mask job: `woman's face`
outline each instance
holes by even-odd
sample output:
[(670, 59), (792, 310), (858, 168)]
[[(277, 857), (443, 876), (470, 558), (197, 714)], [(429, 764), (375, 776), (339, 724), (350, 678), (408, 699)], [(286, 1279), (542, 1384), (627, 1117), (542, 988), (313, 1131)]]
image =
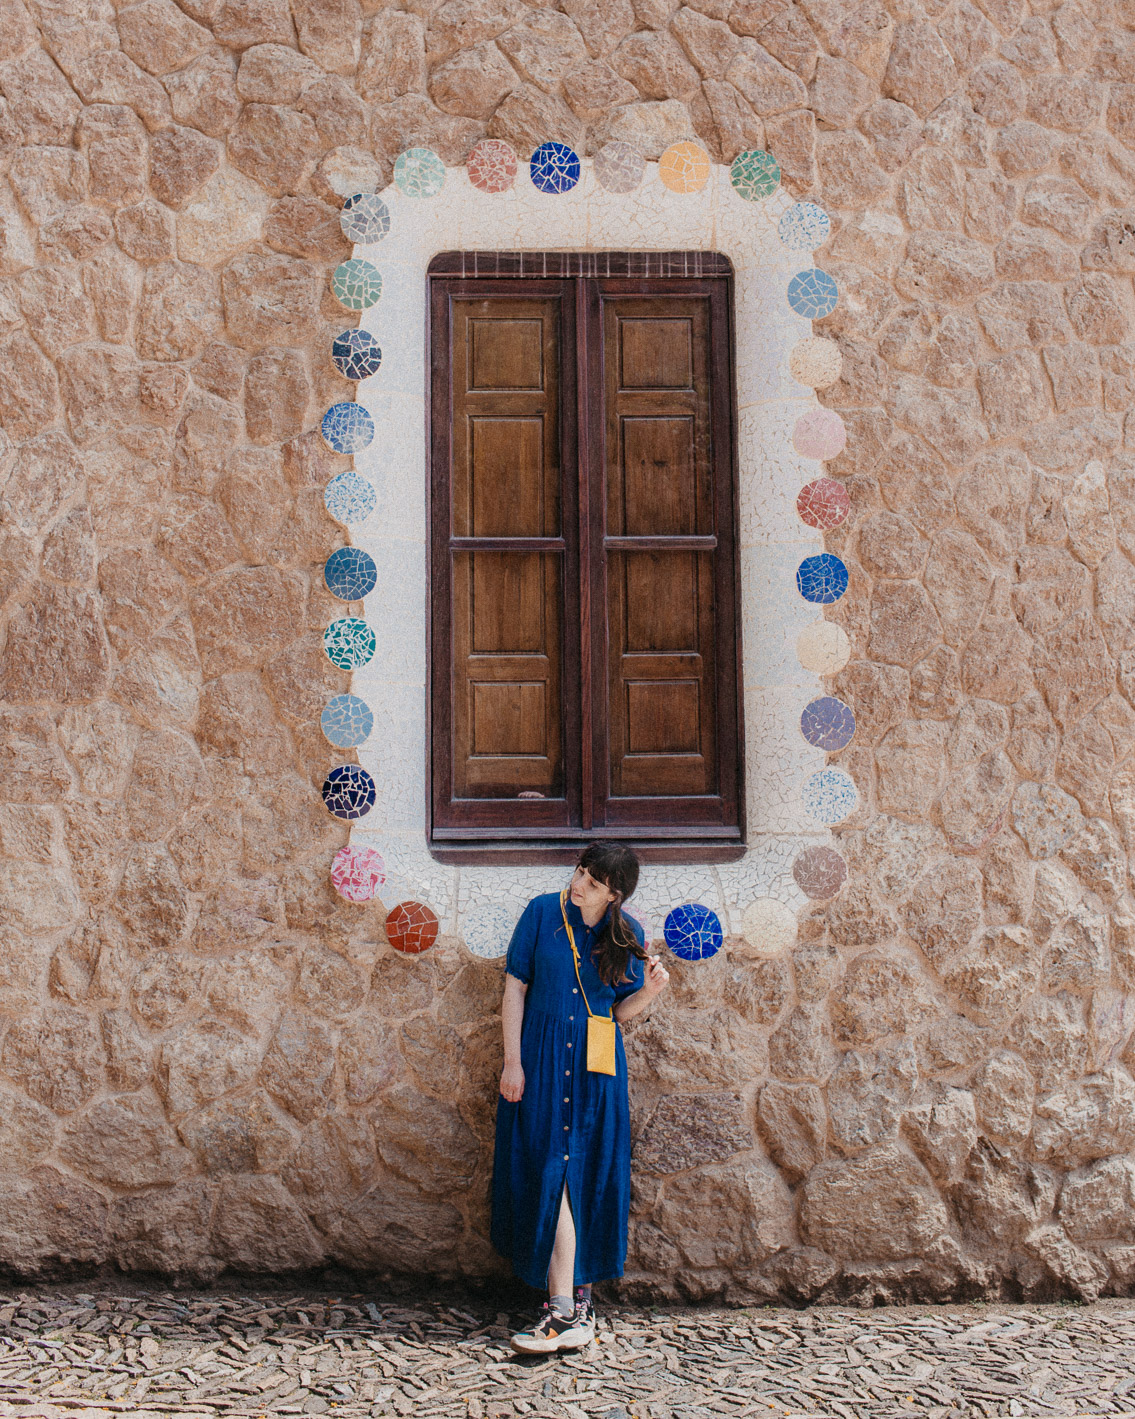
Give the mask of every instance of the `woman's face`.
[(606, 910), (609, 904), (615, 900), (615, 894), (604, 883), (593, 878), (585, 868), (577, 866), (571, 882), (570, 893), (571, 899), (584, 916), (598, 920)]

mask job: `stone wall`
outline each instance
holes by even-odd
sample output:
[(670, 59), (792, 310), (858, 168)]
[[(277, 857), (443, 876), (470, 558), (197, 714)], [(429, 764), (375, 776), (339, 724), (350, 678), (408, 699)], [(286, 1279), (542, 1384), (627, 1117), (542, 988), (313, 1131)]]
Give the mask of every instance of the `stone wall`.
[(193, 1277), (341, 1261), (379, 1270), (499, 1273), (485, 1237), (502, 970), (448, 937), (416, 961), (388, 949), (381, 906), (348, 906), (329, 889), (328, 862), (346, 833), (320, 806), (318, 784), (341, 755), (318, 734), (319, 708), (345, 681), (323, 657), (319, 634), (336, 612), (319, 569), (342, 535), (322, 510), (321, 487), (342, 466), (314, 431), (323, 408), (351, 394), (326, 357), (345, 316), (329, 292), (343, 195), (386, 184), (399, 151), (423, 143), (453, 166), (487, 133), (525, 153), (550, 138), (590, 151), (616, 137), (652, 156), (693, 135), (721, 162), (752, 146), (774, 152), (789, 190), (823, 204), (834, 222), (821, 262), (840, 282), (840, 306), (816, 327), (841, 343), (845, 373), (824, 395), (848, 424), (848, 450), (826, 470), (846, 483), (853, 514), (827, 541), (851, 569), (850, 592), (829, 614), (847, 628), (854, 658), (830, 685), (857, 713), (857, 738), (839, 758), (858, 783), (861, 807), (838, 835), (852, 872), (840, 895), (805, 914), (792, 955), (754, 963), (736, 941), (708, 963), (675, 966), (671, 994), (627, 1032), (638, 1151), (628, 1288), (665, 1295), (768, 1298), (1093, 1294), (1135, 1281), (1134, 917), (1126, 854), (1135, 842), (1135, 463), (1124, 442), (1135, 372), (1135, 7), (1128, 0), (830, 3), (820, 0), (563, 0), (411, 0), (404, 10), (360, 0), (0, 0), (0, 911), (0, 1263), (22, 1273), (99, 1261)]

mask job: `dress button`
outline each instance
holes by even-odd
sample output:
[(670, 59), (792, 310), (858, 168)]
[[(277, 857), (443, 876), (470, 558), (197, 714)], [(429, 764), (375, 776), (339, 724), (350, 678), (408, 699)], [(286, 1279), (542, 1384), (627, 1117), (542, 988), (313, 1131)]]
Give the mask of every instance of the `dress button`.
[(564, 1161), (568, 1161), (570, 1156), (565, 1154), (564, 1157)]
[(567, 1048), (572, 1048), (572, 1042), (569, 1041), (567, 1044)]
[(578, 988), (573, 988), (573, 994), (578, 994)]
[(564, 1127), (564, 1131), (569, 1131), (569, 1125), (565, 1125)]
[(566, 1077), (570, 1077), (570, 1070), (565, 1070), (565, 1075)]
[(564, 1103), (566, 1104), (570, 1102), (570, 1099), (567, 1097), (564, 1098)]

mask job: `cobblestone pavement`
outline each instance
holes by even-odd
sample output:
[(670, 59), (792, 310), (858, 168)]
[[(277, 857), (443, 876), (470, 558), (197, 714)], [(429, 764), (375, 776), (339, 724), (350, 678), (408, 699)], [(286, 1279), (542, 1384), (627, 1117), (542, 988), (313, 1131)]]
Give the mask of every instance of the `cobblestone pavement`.
[(535, 1359), (513, 1357), (506, 1343), (510, 1328), (529, 1318), (463, 1296), (458, 1301), (266, 1288), (198, 1291), (142, 1290), (89, 1281), (84, 1284), (0, 1290), (0, 1415), (53, 1419), (102, 1419), (121, 1414), (150, 1419), (169, 1416), (382, 1415), (487, 1419), (516, 1414), (585, 1419), (668, 1419), (709, 1415), (842, 1419), (891, 1416), (1135, 1415), (1135, 1301), (1108, 1301), (1086, 1306), (759, 1310), (606, 1307), (597, 1342), (579, 1354)]

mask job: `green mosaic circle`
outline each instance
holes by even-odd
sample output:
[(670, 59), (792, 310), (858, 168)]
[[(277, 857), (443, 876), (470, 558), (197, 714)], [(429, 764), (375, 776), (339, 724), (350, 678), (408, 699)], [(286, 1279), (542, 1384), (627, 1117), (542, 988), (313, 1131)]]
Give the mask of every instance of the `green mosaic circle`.
[(746, 200), (755, 201), (768, 197), (775, 191), (780, 181), (780, 169), (776, 160), (771, 154), (761, 150), (748, 150), (737, 157), (731, 165), (730, 174), (732, 184), (737, 193)]
[(438, 155), (429, 148), (416, 147), (403, 152), (396, 161), (394, 175), (397, 186), (406, 195), (412, 197), (431, 197), (440, 193), (445, 181), (446, 169)]
[(382, 289), (382, 278), (377, 268), (366, 260), (355, 258), (344, 262), (335, 269), (332, 278), (332, 289), (335, 296), (344, 307), (351, 310), (364, 310), (374, 305), (379, 300)]
[(325, 629), (323, 641), (325, 652), (332, 663), (342, 670), (351, 670), (367, 664), (375, 653), (376, 645), (375, 633), (363, 619), (351, 617), (335, 620)]

